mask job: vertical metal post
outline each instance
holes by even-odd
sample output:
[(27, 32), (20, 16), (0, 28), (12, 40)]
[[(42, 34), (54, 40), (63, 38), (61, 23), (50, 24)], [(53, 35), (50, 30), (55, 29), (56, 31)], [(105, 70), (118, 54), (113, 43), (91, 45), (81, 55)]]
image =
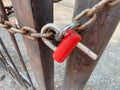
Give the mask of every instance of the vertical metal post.
[[(82, 43), (86, 45), (88, 47), (93, 51), (98, 54), (99, 58), (95, 61), (91, 60), (90, 58), (77, 48), (74, 51), (69, 58), (67, 62), (66, 70), (65, 74), (65, 78), (64, 83), (63, 90), (82, 90), (84, 87), (90, 76), (98, 62), (100, 57), (104, 50), (106, 46), (114, 32), (117, 25), (120, 19), (120, 5), (118, 5), (118, 6), (110, 8), (106, 8), (102, 13), (102, 14), (97, 15), (97, 20), (85, 30), (80, 32), (83, 38)], [(74, 16), (75, 16), (82, 11), (87, 8), (91, 7), (100, 1), (102, 0), (76, 0), (75, 7)], [(81, 22), (81, 23), (84, 22), (85, 19), (84, 18)]]
[[(51, 52), (49, 48), (45, 46), (41, 40), (42, 39), (34, 41), (24, 38), (24, 40), (27, 50), (30, 60), (30, 62), (32, 66), (35, 76), (36, 80), (38, 85), (37, 90), (54, 90), (54, 72), (53, 67), (54, 69), (53, 61), (51, 56)], [(30, 26), (34, 28), (36, 28), (37, 31), (40, 32), (41, 27), (47, 23), (53, 21), (52, 2), (52, 0), (11, 0), (15, 11), (16, 16), (18, 20), (20, 27), (25, 26)]]

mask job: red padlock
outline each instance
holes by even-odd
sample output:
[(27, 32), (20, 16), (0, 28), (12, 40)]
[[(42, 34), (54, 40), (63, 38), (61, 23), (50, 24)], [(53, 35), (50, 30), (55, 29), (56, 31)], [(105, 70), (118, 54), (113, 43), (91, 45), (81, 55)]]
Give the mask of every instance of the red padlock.
[(57, 48), (53, 54), (53, 58), (58, 62), (61, 63), (65, 61), (63, 60), (65, 60), (68, 55), (69, 57), (69, 55), (74, 49), (78, 43), (79, 42), (82, 40), (82, 37), (73, 30), (72, 29), (68, 29), (70, 30), (67, 30), (67, 34), (60, 44), (59, 44)]

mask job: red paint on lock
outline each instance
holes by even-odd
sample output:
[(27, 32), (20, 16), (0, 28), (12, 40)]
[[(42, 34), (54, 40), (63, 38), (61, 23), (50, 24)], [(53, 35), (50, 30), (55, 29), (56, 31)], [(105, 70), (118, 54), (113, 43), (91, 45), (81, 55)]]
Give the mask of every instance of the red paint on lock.
[(70, 52), (71, 53), (78, 43), (79, 42), (82, 40), (82, 37), (73, 30), (72, 29), (68, 29), (70, 30), (67, 30), (67, 34), (63, 40), (58, 46), (54, 53), (53, 52), (53, 57), (56, 61), (60, 63), (64, 62), (64, 60), (65, 60), (68, 55), (69, 57)]

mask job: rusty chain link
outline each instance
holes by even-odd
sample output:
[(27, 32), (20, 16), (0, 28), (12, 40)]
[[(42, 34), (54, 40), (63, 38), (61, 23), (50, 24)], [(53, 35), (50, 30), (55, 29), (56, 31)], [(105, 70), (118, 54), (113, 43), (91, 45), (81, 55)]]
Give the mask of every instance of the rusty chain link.
[[(85, 24), (80, 25), (80, 27), (77, 27), (77, 30), (81, 30), (85, 29), (85, 28), (96, 20), (96, 13), (94, 13), (94, 15), (89, 19), (90, 20), (84, 23)], [(74, 18), (73, 21), (77, 21), (83, 17), (83, 16), (87, 15), (90, 11), (92, 9), (87, 9), (85, 10)]]
[(37, 33), (37, 31), (33, 28), (26, 26), (22, 27), (21, 30), (25, 32), (23, 35), (23, 36), (32, 40), (36, 40), (37, 39), (33, 37), (32, 38), (31, 33)]
[[(48, 33), (44, 34), (38, 33), (36, 32), (38, 31), (33, 28), (27, 26), (21, 27), (23, 28), (18, 28), (17, 25), (9, 21), (4, 21), (3, 16), (0, 12), (0, 27), (4, 28), (10, 32), (10, 33), (14, 34), (18, 33), (22, 35), (23, 35), (23, 37), (33, 40), (37, 40), (35, 39), (43, 37), (48, 38), (50, 37), (54, 34), (52, 33)], [(33, 34), (33, 35), (32, 36), (32, 34)]]
[(108, 6), (112, 7), (118, 5), (120, 2), (120, 0), (115, 0), (112, 2), (108, 3)]
[[(120, 3), (120, 0), (103, 0), (101, 1), (90, 9), (91, 8), (87, 9), (86, 9), (76, 16), (73, 20), (73, 22), (80, 22), (80, 19), (85, 16), (86, 16), (90, 19), (88, 21), (81, 25), (76, 25), (75, 29), (79, 30), (83, 30), (84, 29), (91, 24), (96, 20), (97, 14), (98, 14), (107, 7), (111, 7), (115, 6)], [(5, 28), (11, 33), (14, 34), (18, 33), (23, 35), (24, 37), (32, 40), (36, 40), (37, 38), (41, 38), (45, 37), (43, 38), (48, 38), (54, 35), (55, 34), (51, 32), (42, 34), (37, 32), (37, 30), (31, 27), (27, 26), (21, 27), (23, 28), (18, 28), (16, 24), (14, 24), (9, 21), (5, 21), (1, 12), (0, 10), (0, 27)], [(63, 0), (53, 0), (53, 2), (58, 2)]]
[(98, 14), (103, 10), (105, 10), (103, 9), (107, 7), (111, 7), (115, 6), (120, 3), (120, 0), (103, 0), (101, 1), (90, 9), (86, 9), (76, 16), (73, 20), (73, 23), (75, 21), (79, 21), (82, 17), (86, 15), (89, 19), (88, 21), (81, 25), (77, 27), (77, 30), (83, 30), (88, 26), (93, 23), (96, 19), (97, 15)]

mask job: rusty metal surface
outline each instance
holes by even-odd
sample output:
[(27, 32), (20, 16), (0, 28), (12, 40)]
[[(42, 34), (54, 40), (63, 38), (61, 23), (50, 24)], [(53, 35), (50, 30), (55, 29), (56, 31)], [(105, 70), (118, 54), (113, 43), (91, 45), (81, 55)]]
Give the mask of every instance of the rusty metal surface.
[[(28, 39), (24, 38), (24, 40), (27, 50), (30, 60), (31, 65), (32, 65), (36, 80), (38, 85), (37, 90), (54, 90), (54, 85), (53, 76), (54, 78), (53, 71), (53, 61), (51, 55), (51, 51), (45, 46), (41, 40), (32, 41)], [(29, 26), (33, 28), (36, 28), (36, 30), (40, 31), (40, 28), (45, 24), (49, 22), (52, 22), (52, 2), (51, 0), (47, 1), (49, 0), (12, 0), (12, 2), (18, 21), (20, 25), (20, 27), (25, 26)], [(41, 13), (42, 11), (42, 15)]]
[[(110, 39), (110, 38), (115, 30), (116, 27), (120, 19), (120, 5), (117, 6), (112, 8), (106, 8), (102, 13), (98, 15), (98, 17), (95, 22), (83, 31), (80, 32), (83, 37), (83, 39), (82, 43), (89, 47), (92, 50), (98, 54), (100, 59), (100, 57), (104, 50), (106, 46)], [(84, 87), (86, 83), (94, 69), (97, 64), (97, 62), (100, 60), (93, 61), (87, 56), (81, 52), (81, 51), (76, 48), (69, 58), (69, 59), (67, 63), (66, 69), (65, 80), (63, 89), (66, 90), (82, 90)], [(100, 1), (101, 0), (90, 0), (88, 3), (88, 0), (76, 0), (75, 8), (75, 12), (74, 17), (82, 11), (87, 8), (91, 7)], [(85, 19), (84, 18), (81, 22), (81, 23), (84, 22)], [(80, 3), (81, 2), (83, 3)]]
[(76, 29), (79, 30), (85, 30), (86, 27), (93, 23), (96, 19), (98, 14), (103, 13), (101, 12), (105, 10), (104, 9), (108, 8), (112, 8), (118, 5), (119, 3), (120, 5), (120, 0), (113, 0), (115, 1), (107, 0), (101, 0), (99, 3), (95, 4), (92, 8), (88, 8), (84, 10), (74, 18), (73, 17), (73, 21), (80, 21), (81, 18), (84, 18), (82, 17), (86, 15), (90, 20), (89, 20), (83, 24), (78, 26)]

